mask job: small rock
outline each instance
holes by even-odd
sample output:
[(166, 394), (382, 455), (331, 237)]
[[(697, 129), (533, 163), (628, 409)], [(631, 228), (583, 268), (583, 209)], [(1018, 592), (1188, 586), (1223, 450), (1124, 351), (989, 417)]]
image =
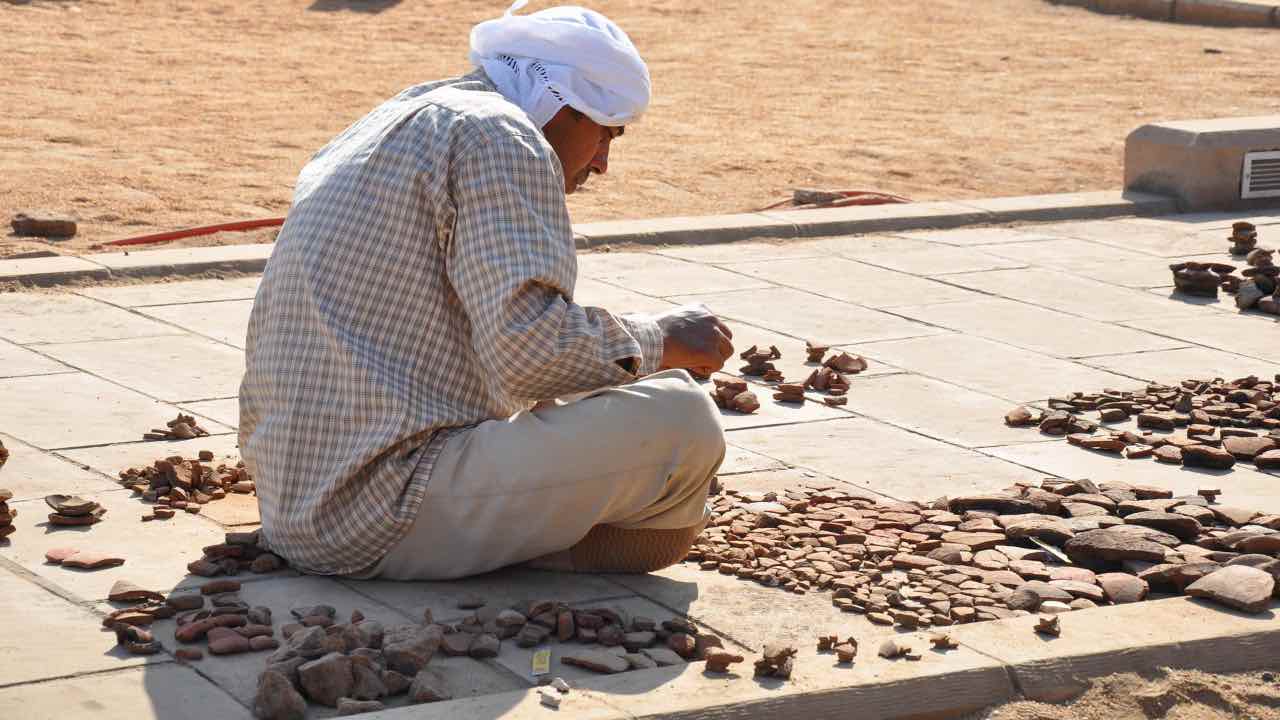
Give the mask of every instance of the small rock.
[(416, 674), (408, 691), (410, 702), (417, 703), (423, 703), (450, 700), (452, 696), (443, 677), (438, 672), (425, 667)]
[(1182, 464), (1186, 467), (1198, 467), (1212, 469), (1229, 469), (1236, 463), (1236, 457), (1224, 449), (1206, 445), (1193, 445), (1182, 448)]
[(1034, 630), (1038, 633), (1058, 637), (1061, 632), (1059, 616), (1055, 615), (1044, 615), (1040, 616)]
[(1149, 589), (1147, 583), (1138, 577), (1125, 573), (1104, 573), (1097, 576), (1097, 581), (1109, 601), (1115, 604), (1137, 602), (1146, 598)]
[(553, 709), (558, 709), (562, 702), (560, 697), (554, 694), (539, 690), (540, 702), (543, 705)]
[(275, 671), (267, 670), (260, 675), (254, 702), (254, 715), (262, 720), (304, 720), (306, 711), (306, 701), (294, 687), (287, 677)]
[(744, 660), (743, 656), (735, 654), (719, 648), (710, 648), (705, 654), (706, 672), (721, 673), (728, 672), (730, 665), (743, 662)]
[(336, 707), (338, 700), (349, 695), (354, 681), (350, 658), (340, 653), (334, 652), (302, 665), (298, 668), (301, 687), (308, 697), (315, 702), (331, 707)]
[(22, 236), (29, 236), (67, 238), (75, 236), (77, 232), (77, 223), (71, 216), (45, 211), (29, 210), (16, 213), (11, 220), (11, 226), (15, 235)]

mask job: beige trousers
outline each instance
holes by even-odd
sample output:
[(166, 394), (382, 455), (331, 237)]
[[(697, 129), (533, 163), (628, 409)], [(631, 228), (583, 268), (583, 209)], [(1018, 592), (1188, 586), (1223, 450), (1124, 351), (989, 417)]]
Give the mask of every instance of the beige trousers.
[(627, 529), (680, 529), (706, 522), (708, 489), (724, 457), (725, 443), (717, 411), (707, 393), (682, 369), (651, 375), (634, 383), (593, 393), (575, 401), (542, 406), (507, 419), (489, 421), (449, 437), (431, 470), (424, 501), (409, 532), (367, 576), (399, 580), (439, 580), (479, 574), (570, 548), (599, 523)]

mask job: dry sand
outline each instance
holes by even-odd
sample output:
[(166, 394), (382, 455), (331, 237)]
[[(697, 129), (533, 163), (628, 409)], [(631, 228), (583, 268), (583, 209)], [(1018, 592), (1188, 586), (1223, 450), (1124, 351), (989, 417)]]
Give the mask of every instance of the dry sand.
[[(925, 200), (1117, 188), (1121, 181), (1123, 139), (1136, 125), (1155, 120), (1280, 112), (1275, 64), (1276, 30), (1206, 28), (1102, 15), (1034, 0), (933, 0), (926, 2), (599, 0), (591, 3), (627, 28), (651, 65), (656, 95), (649, 115), (615, 145), (611, 174), (569, 201), (575, 221), (737, 212), (767, 205), (797, 187), (876, 189)], [(0, 0), (0, 67), (5, 68), (0, 98), (0, 219), (28, 206), (67, 211), (82, 219), (81, 236), (54, 249), (79, 252), (99, 241), (195, 225), (285, 214), (294, 177), (313, 151), (376, 104), (411, 84), (466, 72), (466, 33), (475, 22), (502, 14), (506, 0), (277, 0), (268, 3), (174, 0)], [(0, 256), (42, 246), (0, 236)], [(270, 234), (224, 235), (200, 242), (260, 241)]]
[(964, 720), (1151, 720), (1159, 717), (1174, 720), (1274, 720), (1280, 717), (1280, 672), (1263, 672), (1217, 675), (1193, 671), (1179, 670), (1160, 673), (1147, 677), (1126, 673), (1095, 679), (1086, 693), (1068, 703), (1050, 704), (1025, 701), (990, 708)]

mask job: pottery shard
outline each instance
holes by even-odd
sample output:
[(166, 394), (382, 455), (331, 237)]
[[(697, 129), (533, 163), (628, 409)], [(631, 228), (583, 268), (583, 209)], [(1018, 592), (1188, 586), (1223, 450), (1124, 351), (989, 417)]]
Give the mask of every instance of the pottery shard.
[(1137, 602), (1146, 598), (1149, 588), (1147, 583), (1139, 578), (1127, 573), (1102, 573), (1097, 576), (1097, 581), (1109, 601), (1115, 604)]
[(97, 502), (77, 496), (70, 496), (58, 494), (53, 494), (45, 497), (46, 504), (58, 514), (69, 517), (79, 517), (88, 515), (100, 506)]
[(1268, 608), (1275, 585), (1275, 578), (1269, 573), (1257, 568), (1240, 565), (1224, 567), (1196, 581), (1186, 588), (1186, 593), (1191, 596), (1206, 599), (1248, 613), (1262, 613)]
[(60, 564), (72, 556), (80, 552), (78, 548), (59, 547), (48, 550), (45, 554), (46, 561), (52, 564)]
[(232, 629), (224, 627), (217, 627), (209, 629), (207, 635), (209, 653), (216, 655), (224, 655), (244, 653), (250, 651), (250, 639)]
[(436, 671), (425, 668), (415, 674), (409, 689), (409, 701), (415, 703), (425, 703), (450, 700), (452, 696), (443, 677)]
[(1153, 528), (1174, 535), (1180, 539), (1187, 541), (1193, 540), (1201, 531), (1201, 524), (1193, 518), (1182, 514), (1163, 512), (1139, 512), (1124, 516), (1125, 523)]
[(1009, 539), (1021, 539), (1033, 537), (1055, 545), (1061, 545), (1075, 535), (1069, 525), (1060, 518), (1044, 515), (1033, 515), (1006, 522), (1004, 526), (1005, 533)]
[(1173, 416), (1162, 413), (1157, 413), (1145, 412), (1138, 415), (1137, 423), (1139, 428), (1146, 429), (1173, 431), (1176, 426)]
[(203, 607), (204, 603), (204, 597), (196, 593), (182, 593), (180, 594), (174, 594), (165, 599), (166, 604), (178, 611), (186, 611), (199, 609)]
[(1036, 423), (1038, 419), (1038, 414), (1024, 406), (1019, 406), (1006, 413), (1005, 418), (1005, 422), (1008, 426), (1015, 427), (1024, 427), (1032, 425)]
[(557, 638), (560, 642), (567, 642), (575, 636), (576, 632), (576, 627), (573, 612), (566, 609), (558, 613), (556, 630)]
[(272, 670), (266, 670), (260, 675), (253, 708), (255, 716), (263, 720), (303, 720), (306, 712), (306, 701), (294, 687), (286, 676)]
[(1004, 533), (986, 532), (974, 532), (955, 531), (946, 533), (942, 537), (943, 542), (953, 543), (967, 546), (974, 551), (989, 549), (1006, 543), (1007, 539)]
[(616, 673), (625, 671), (629, 669), (629, 664), (624, 658), (607, 651), (583, 650), (569, 653), (562, 656), (561, 661), (566, 664), (575, 666), (602, 673)]
[(1222, 442), (1222, 449), (1241, 460), (1250, 460), (1262, 453), (1276, 449), (1279, 443), (1272, 437), (1225, 437)]
[(386, 630), (383, 642), (383, 652), (388, 668), (409, 676), (414, 676), (426, 665), (440, 645), (443, 635), (439, 626), (398, 625)]
[(1236, 457), (1224, 449), (1205, 445), (1193, 445), (1182, 448), (1182, 462), (1185, 467), (1199, 467), (1211, 469), (1229, 469), (1236, 463)]
[(340, 698), (337, 705), (337, 716), (347, 716), (379, 711), (384, 710), (386, 705), (376, 700), (356, 700), (349, 698)]
[(964, 496), (950, 499), (948, 509), (953, 513), (962, 514), (967, 511), (976, 510), (986, 510), (995, 512), (999, 514), (1025, 514), (1038, 512), (1036, 506), (1030, 501), (1010, 495), (997, 493), (990, 493)]
[(238, 592), (242, 586), (238, 581), (232, 580), (216, 580), (200, 585), (200, 591), (202, 595), (215, 595), (234, 592)]
[(162, 602), (166, 598), (160, 593), (145, 589), (127, 580), (120, 580), (115, 582), (109, 592), (108, 600), (115, 602), (133, 602), (148, 601)]
[(80, 551), (62, 560), (61, 565), (65, 567), (93, 570), (118, 566), (125, 564), (125, 559), (120, 557), (88, 551)]
[(250, 650), (257, 651), (274, 650), (279, 648), (279, 641), (273, 637), (260, 635), (249, 639)]
[(1086, 564), (1095, 563), (1117, 563), (1130, 560), (1158, 563), (1164, 561), (1165, 551), (1163, 546), (1136, 536), (1119, 532), (1110, 528), (1080, 532), (1062, 547), (1066, 553), (1073, 561)]
[(315, 702), (331, 707), (336, 707), (339, 698), (348, 696), (354, 682), (351, 659), (340, 653), (334, 652), (299, 666), (299, 679), (303, 690), (308, 698)]
[(185, 624), (178, 628), (175, 632), (175, 637), (179, 642), (188, 643), (197, 642), (205, 637), (209, 631), (218, 628), (233, 628), (242, 626), (246, 624), (244, 616), (236, 614), (229, 614), (210, 617)]
[(1253, 458), (1254, 465), (1260, 469), (1271, 470), (1280, 469), (1280, 449), (1275, 450), (1271, 450), (1260, 453)]
[(730, 665), (743, 662), (744, 657), (719, 648), (708, 649), (705, 655), (705, 660), (706, 664), (705, 668), (707, 672), (718, 673), (728, 672)]
[(1227, 506), (1216, 505), (1209, 507), (1220, 522), (1234, 526), (1239, 526), (1247, 524), (1261, 513), (1252, 510)]

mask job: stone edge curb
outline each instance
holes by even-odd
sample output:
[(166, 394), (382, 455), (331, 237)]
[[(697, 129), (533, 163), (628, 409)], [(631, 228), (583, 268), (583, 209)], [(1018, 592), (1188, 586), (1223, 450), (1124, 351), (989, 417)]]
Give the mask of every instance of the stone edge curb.
[[(695, 687), (703, 673), (664, 668), (596, 677), (574, 688), (561, 709), (594, 720), (729, 720), (762, 717), (804, 717), (810, 720), (846, 718), (853, 707), (863, 716), (900, 720), (955, 717), (1003, 703), (1023, 701), (1064, 702), (1083, 691), (1091, 679), (1115, 673), (1152, 671), (1164, 668), (1193, 669), (1215, 674), (1275, 669), (1275, 649), (1280, 643), (1280, 601), (1262, 616), (1248, 616), (1185, 597), (1172, 598), (1066, 613), (1062, 638), (1047, 640), (1032, 631), (1036, 616), (946, 628), (961, 644), (960, 650), (931, 658), (927, 649), (925, 662), (888, 661), (875, 657), (879, 641), (873, 639), (860, 648), (853, 669), (834, 667), (829, 655), (797, 667), (796, 681), (763, 683), (751, 677), (751, 657), (735, 668), (736, 675), (717, 676), (722, 685)], [(550, 717), (538, 704), (538, 687), (426, 705), (414, 705), (368, 714), (369, 720), (432, 720), (459, 717), (512, 720)], [(654, 709), (629, 711), (618, 707), (629, 698), (650, 691), (666, 694)], [(924, 648), (931, 630), (899, 635)], [(1001, 660), (1006, 651), (1027, 656), (1020, 660)], [(1053, 655), (1052, 643), (1066, 642), (1060, 656)], [(932, 662), (960, 666), (929, 671)], [(1137, 620), (1148, 610), (1152, 615), (1144, 622)], [(801, 648), (802, 657), (813, 649)]]
[(1280, 27), (1280, 6), (1265, 5), (1237, 0), (1047, 0), (1052, 4), (1080, 7), (1106, 14), (1123, 14), (1154, 20), (1213, 26), (1238, 27)]
[[(1177, 212), (1175, 200), (1166, 196), (1134, 192), (1104, 191), (944, 202), (931, 202), (793, 211), (778, 211), (710, 216), (663, 218), (578, 224), (574, 227), (576, 247), (580, 250), (616, 244), (658, 245), (727, 243), (751, 239), (791, 239), (960, 227), (1018, 222), (1079, 220), (1169, 214)], [(83, 280), (174, 275), (191, 275), (212, 271), (262, 272), (270, 255), (270, 243), (36, 258), (0, 261), (0, 281), (47, 286)]]

